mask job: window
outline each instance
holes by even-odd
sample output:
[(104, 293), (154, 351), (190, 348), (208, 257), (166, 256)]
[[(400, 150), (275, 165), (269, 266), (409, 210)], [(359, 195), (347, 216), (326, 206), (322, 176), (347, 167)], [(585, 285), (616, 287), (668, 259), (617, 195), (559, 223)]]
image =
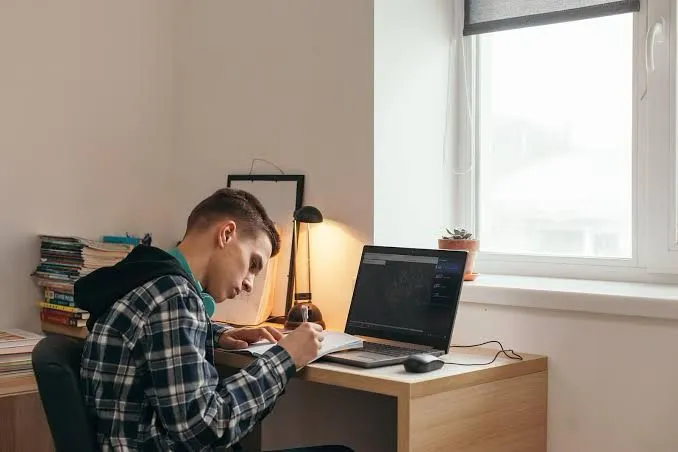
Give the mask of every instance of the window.
[[(459, 82), (460, 98), (467, 101), (467, 112), (457, 118), (457, 128), (463, 136), (455, 158), (459, 169), (454, 172), (454, 224), (474, 228), (481, 243), (477, 264), (480, 272), (489, 272), (613, 279), (674, 281), (678, 270), (678, 170), (676, 133), (677, 48), (671, 25), (677, 22), (677, 0), (629, 1), (586, 0), (551, 2), (537, 0), (494, 3), (489, 0), (466, 0), (463, 59), (465, 76)], [(548, 10), (574, 4), (568, 12)]]
[[(478, 214), (478, 232), (482, 239), (483, 250), (496, 253), (613, 258), (632, 258), (633, 158), (633, 15), (626, 14), (479, 35), (478, 45), (478, 136), (476, 157), (479, 163)], [(595, 235), (612, 235), (611, 246), (595, 247)]]

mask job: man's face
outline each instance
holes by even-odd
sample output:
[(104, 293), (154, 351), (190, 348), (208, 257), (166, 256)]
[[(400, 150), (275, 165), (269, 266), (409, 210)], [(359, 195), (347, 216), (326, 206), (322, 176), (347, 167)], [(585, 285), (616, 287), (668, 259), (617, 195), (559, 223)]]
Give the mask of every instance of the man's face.
[(206, 290), (218, 303), (235, 297), (242, 291), (252, 292), (255, 276), (266, 266), (272, 251), (272, 245), (268, 236), (262, 231), (257, 231), (251, 234), (238, 233), (236, 225), (232, 220), (217, 228), (216, 241), (217, 247), (210, 260), (207, 269)]

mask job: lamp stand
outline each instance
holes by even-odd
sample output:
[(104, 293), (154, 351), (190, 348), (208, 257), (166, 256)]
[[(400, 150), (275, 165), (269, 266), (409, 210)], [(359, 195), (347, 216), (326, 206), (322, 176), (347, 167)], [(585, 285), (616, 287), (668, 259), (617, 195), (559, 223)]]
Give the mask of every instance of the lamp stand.
[(293, 272), (294, 290), (294, 304), (288, 311), (285, 323), (285, 328), (289, 330), (294, 329), (301, 325), (305, 320), (303, 311), (306, 310), (307, 316), (306, 321), (319, 324), (324, 330), (326, 326), (319, 308), (312, 303), (311, 278), (310, 239), (310, 229), (307, 224), (306, 236), (307, 240), (307, 276), (308, 292), (297, 292), (296, 264), (298, 256), (298, 244), (299, 222), (295, 221), (293, 232), (293, 244), (294, 268)]

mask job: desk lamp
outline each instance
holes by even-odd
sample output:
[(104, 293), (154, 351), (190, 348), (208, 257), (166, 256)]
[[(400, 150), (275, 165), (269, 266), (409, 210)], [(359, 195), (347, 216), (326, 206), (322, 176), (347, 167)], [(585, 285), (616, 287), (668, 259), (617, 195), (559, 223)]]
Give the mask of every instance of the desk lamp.
[[(313, 322), (321, 325), (324, 330), (325, 326), (321, 311), (312, 303), (311, 282), (310, 247), (310, 223), (319, 223), (323, 221), (322, 213), (315, 207), (311, 206), (303, 206), (294, 212), (293, 242), (294, 248), (293, 252), (294, 260), (294, 303), (288, 312), (285, 324), (285, 329), (294, 329), (300, 325), (303, 321)], [(296, 281), (298, 257), (298, 232), (301, 225), (306, 225), (306, 234), (307, 244), (306, 248), (307, 256), (306, 262), (307, 262), (308, 292), (298, 292), (298, 286)]]

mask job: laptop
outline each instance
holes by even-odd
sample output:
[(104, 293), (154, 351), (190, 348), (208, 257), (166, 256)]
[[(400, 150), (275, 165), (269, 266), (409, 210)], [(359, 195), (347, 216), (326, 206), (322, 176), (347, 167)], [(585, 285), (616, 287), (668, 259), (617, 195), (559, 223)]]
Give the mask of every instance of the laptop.
[(344, 332), (364, 339), (363, 348), (333, 353), (325, 356), (324, 360), (365, 368), (372, 368), (403, 363), (410, 355), (424, 353), (440, 356), (448, 352), (459, 301), (467, 255), (467, 251), (389, 247), (366, 245), (363, 249), (346, 325)]

